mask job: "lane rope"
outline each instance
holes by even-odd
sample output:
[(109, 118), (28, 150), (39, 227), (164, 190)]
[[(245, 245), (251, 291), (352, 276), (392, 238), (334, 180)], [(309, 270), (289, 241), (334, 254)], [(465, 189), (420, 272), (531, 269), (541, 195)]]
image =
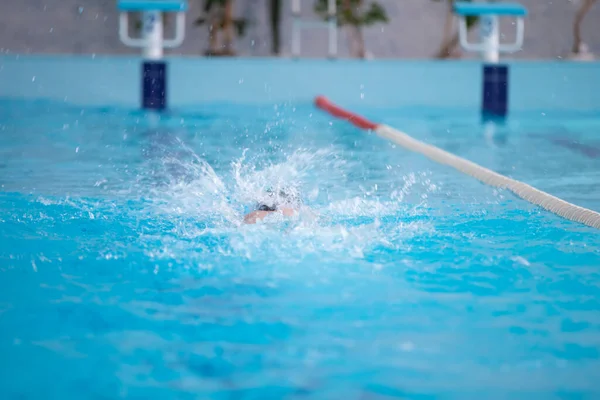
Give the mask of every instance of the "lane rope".
[(318, 96), (315, 100), (315, 105), (329, 114), (348, 121), (359, 128), (373, 131), (379, 136), (389, 140), (411, 151), (422, 154), (428, 158), (441, 164), (449, 166), (478, 180), (490, 186), (509, 190), (519, 197), (566, 219), (584, 224), (588, 226), (600, 229), (600, 213), (576, 205), (549, 194), (520, 181), (504, 176), (468, 160), (460, 157), (434, 146), (415, 139), (407, 134), (387, 125), (374, 123), (360, 116), (341, 108), (322, 96)]

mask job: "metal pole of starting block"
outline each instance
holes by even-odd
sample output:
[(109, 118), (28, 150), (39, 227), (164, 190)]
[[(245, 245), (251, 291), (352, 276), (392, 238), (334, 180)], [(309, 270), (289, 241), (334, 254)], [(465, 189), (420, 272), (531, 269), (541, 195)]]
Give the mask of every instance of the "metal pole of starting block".
[(145, 59), (142, 66), (142, 109), (163, 110), (167, 107), (167, 64), (163, 59), (163, 28), (162, 13), (154, 10), (152, 11), (147, 11), (143, 13), (142, 35), (147, 45), (143, 49), (143, 55)]
[(146, 59), (155, 60), (162, 59), (163, 55), (163, 28), (162, 13), (158, 11), (147, 11), (143, 13), (143, 26), (142, 26), (144, 41), (145, 39), (147, 45), (143, 49), (143, 54)]
[(482, 57), (484, 61), (483, 70), (482, 111), (484, 119), (505, 117), (508, 110), (508, 66), (499, 64), (499, 23), (497, 15), (482, 15), (480, 18), (480, 32), (481, 42), (483, 46)]
[(481, 17), (480, 28), (480, 34), (484, 50), (482, 51), (483, 59), (489, 63), (499, 63), (499, 32), (498, 17), (495, 15), (484, 15)]

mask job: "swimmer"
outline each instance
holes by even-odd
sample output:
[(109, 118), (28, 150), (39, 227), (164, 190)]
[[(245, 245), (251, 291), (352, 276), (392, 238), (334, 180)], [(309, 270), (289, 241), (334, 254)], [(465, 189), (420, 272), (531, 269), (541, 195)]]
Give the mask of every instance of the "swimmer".
[(244, 218), (244, 223), (249, 224), (254, 224), (262, 220), (269, 215), (273, 213), (278, 213), (284, 216), (289, 217), (297, 215), (302, 202), (298, 195), (291, 191), (280, 190), (277, 196), (272, 190), (269, 189), (264, 199), (257, 202), (256, 209), (248, 214)]

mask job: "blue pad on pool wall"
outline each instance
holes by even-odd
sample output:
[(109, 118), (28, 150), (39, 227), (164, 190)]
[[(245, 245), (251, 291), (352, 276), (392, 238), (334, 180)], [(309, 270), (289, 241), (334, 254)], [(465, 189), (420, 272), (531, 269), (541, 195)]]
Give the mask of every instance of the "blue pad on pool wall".
[(484, 65), (483, 74), (483, 85), (482, 108), (482, 112), (485, 116), (498, 117), (503, 117), (507, 115), (508, 101), (508, 85), (509, 73), (507, 65)]
[(142, 105), (144, 109), (164, 110), (167, 105), (166, 96), (166, 67), (166, 63), (161, 61), (147, 61), (143, 63), (142, 80)]

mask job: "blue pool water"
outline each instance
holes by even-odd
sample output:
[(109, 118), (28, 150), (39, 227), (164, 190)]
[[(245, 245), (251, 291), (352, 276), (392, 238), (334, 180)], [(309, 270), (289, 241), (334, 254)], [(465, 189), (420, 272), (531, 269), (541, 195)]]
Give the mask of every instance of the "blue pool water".
[[(561, 398), (596, 398), (600, 393), (600, 235), (593, 229), (557, 217), (502, 191), (497, 190), (320, 113), (309, 104), (282, 104), (265, 107), (218, 104), (177, 110), (161, 118), (120, 108), (83, 108), (50, 102), (1, 100), (0, 113), (0, 399), (212, 398), (216, 399)], [(490, 129), (469, 113), (422, 109), (404, 112), (366, 108), (359, 111), (455, 153), (585, 207), (599, 209), (599, 118), (576, 116), (517, 115), (505, 125)], [(240, 222), (262, 190), (282, 182), (300, 187), (309, 210), (297, 218), (247, 227)]]

